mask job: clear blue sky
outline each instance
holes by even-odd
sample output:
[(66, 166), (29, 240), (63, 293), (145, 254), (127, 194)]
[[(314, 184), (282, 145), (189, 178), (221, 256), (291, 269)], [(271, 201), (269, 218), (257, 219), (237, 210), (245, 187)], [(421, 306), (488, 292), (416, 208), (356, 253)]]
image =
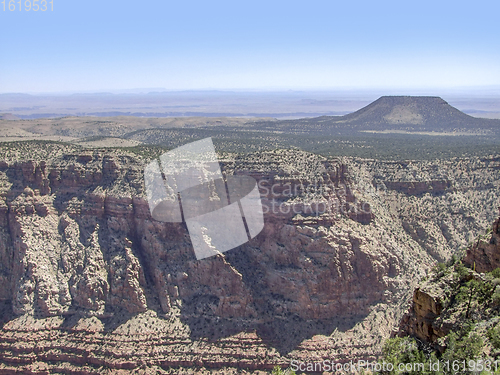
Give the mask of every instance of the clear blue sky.
[(0, 92), (43, 92), (113, 90), (136, 88), (199, 89), (316, 89), (391, 87), (408, 88), (500, 85), (500, 1), (341, 1), (173, 1), (54, 0), (54, 10), (50, 12), (4, 11), (0, 2)]

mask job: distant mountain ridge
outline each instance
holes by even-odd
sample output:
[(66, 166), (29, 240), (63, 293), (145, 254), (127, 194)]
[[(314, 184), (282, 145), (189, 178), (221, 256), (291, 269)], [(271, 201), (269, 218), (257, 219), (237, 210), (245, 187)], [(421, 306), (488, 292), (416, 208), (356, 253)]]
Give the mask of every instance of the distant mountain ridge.
[(16, 116), (10, 113), (0, 113), (0, 120), (17, 120), (20, 119)]

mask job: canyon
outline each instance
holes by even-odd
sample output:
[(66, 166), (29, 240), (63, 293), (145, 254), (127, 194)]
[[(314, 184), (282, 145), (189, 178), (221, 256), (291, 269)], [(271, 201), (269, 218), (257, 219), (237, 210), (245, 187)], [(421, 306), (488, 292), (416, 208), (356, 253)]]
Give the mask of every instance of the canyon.
[(347, 157), (326, 157), (299, 150), (260, 151), (245, 155), (225, 152), (219, 156), (224, 175), (252, 175), (259, 183), (265, 215), (264, 230), (250, 242), (212, 258), (197, 261), (184, 223), (160, 223), (151, 218), (144, 188), (143, 169), (150, 158), (122, 150), (98, 149), (90, 150), (66, 144), (29, 142), (1, 146), (0, 179), (0, 270), (1, 290), (0, 373), (67, 373), (90, 374), (113, 373), (215, 373), (268, 372), (276, 365), (288, 366), (291, 360), (314, 361), (329, 359), (340, 361), (377, 358), (384, 340), (393, 333), (407, 308), (414, 288), (436, 262), (445, 260), (464, 248), (489, 226), (497, 214), (500, 168), (500, 156), (428, 161), (385, 161)]

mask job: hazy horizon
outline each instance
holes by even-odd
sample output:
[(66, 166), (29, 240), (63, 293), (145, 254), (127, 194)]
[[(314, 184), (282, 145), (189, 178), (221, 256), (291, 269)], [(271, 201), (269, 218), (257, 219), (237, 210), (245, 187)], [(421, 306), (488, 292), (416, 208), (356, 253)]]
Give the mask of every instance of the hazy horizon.
[(124, 116), (147, 117), (256, 117), (293, 118), (343, 115), (354, 112), (383, 96), (436, 96), (441, 97), (453, 106), (466, 113), (476, 117), (500, 118), (500, 90), (492, 89), (488, 90), (475, 88), (475, 90), (400, 90), (351, 90), (281, 91), (209, 90), (163, 91), (159, 89), (136, 89), (112, 93), (108, 92), (32, 94), (13, 93), (0, 94), (0, 118), (13, 119), (55, 118), (69, 116), (94, 116), (107, 117)]
[(324, 93), (338, 96), (347, 95), (372, 95), (376, 94), (382, 96), (386, 95), (431, 96), (439, 96), (440, 94), (457, 95), (487, 95), (500, 96), (500, 85), (485, 85), (483, 86), (432, 87), (410, 87), (406, 88), (390, 87), (361, 87), (357, 88), (347, 87), (336, 87), (314, 88), (301, 87), (291, 88), (214, 88), (172, 89), (161, 87), (136, 87), (124, 89), (103, 88), (99, 89), (79, 90), (49, 91), (10, 91), (0, 92), (0, 95), (8, 95), (23, 94), (35, 96), (63, 96), (83, 94), (106, 94), (121, 95), (134, 94), (138, 95), (145, 94), (178, 93), (235, 93), (240, 94), (244, 93), (269, 94)]

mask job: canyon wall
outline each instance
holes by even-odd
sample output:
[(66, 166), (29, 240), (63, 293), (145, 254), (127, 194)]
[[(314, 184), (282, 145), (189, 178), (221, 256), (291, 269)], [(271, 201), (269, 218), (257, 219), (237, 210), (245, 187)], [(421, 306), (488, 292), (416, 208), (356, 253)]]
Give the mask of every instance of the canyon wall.
[(242, 156), (226, 154), (220, 164), (226, 174), (249, 174), (258, 180), (265, 212), (265, 228), (251, 242), (215, 257), (196, 261), (185, 224), (160, 223), (151, 218), (145, 194), (143, 176), (144, 159), (121, 151), (66, 151), (35, 158), (30, 154), (8, 154), (0, 165), (0, 273), (3, 328), (0, 332), (0, 373), (48, 373), (60, 371), (79, 373), (101, 373), (118, 369), (159, 372), (175, 367), (179, 372), (208, 371), (233, 373), (236, 368), (266, 371), (293, 358), (307, 360), (326, 358), (342, 361), (376, 358), (383, 342), (401, 316), (415, 284), (435, 261), (445, 259), (460, 247), (466, 245), (472, 234), (486, 227), (498, 203), (499, 159), (479, 159), (466, 161), (394, 163), (342, 158), (329, 160), (303, 151), (275, 151)]

